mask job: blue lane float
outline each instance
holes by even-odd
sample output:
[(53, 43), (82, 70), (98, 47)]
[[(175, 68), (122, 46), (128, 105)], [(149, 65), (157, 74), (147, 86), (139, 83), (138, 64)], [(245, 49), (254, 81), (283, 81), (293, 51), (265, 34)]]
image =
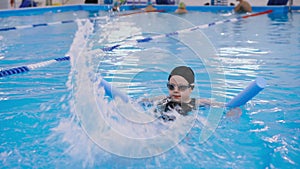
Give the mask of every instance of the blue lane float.
[(245, 104), (255, 96), (261, 91), (265, 88), (266, 84), (267, 84), (265, 79), (261, 77), (258, 77), (252, 82), (242, 91), (236, 96), (226, 104), (226, 107), (232, 108), (241, 106)]
[(22, 67), (18, 67), (5, 70), (1, 70), (0, 73), (0, 77), (3, 77), (15, 74), (19, 74), (22, 73), (30, 71), (28, 70), (30, 69), (26, 66), (20, 66)]
[(20, 74), (22, 73), (29, 72), (29, 71), (40, 67), (44, 67), (50, 64), (55, 62), (68, 61), (70, 60), (70, 56), (66, 56), (64, 57), (58, 58), (42, 62), (36, 63), (37, 64), (32, 64), (13, 68), (0, 70), (0, 78), (16, 74)]

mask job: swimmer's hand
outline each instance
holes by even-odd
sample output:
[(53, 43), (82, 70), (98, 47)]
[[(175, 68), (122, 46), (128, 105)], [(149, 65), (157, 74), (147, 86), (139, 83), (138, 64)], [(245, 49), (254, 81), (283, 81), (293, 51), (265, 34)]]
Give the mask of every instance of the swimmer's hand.
[[(217, 102), (212, 99), (198, 99), (197, 102), (198, 105), (203, 106), (220, 107), (220, 108), (225, 107), (226, 103)], [(242, 111), (240, 107), (235, 107), (237, 108), (231, 108), (226, 114), (227, 117), (235, 118), (239, 118), (242, 114)]]
[(218, 107), (223, 107), (226, 105), (223, 103), (217, 102), (212, 99), (207, 99), (201, 98), (203, 99), (197, 99), (197, 105), (201, 106), (205, 106)]
[(237, 118), (238, 118), (242, 115), (242, 111), (240, 107), (235, 107), (237, 108), (233, 108), (229, 110), (226, 114), (226, 117)]

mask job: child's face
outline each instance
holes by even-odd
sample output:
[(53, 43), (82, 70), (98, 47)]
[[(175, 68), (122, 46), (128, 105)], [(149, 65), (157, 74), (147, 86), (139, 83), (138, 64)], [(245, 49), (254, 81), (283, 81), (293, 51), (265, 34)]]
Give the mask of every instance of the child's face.
[(174, 90), (170, 90), (169, 88), (169, 94), (172, 99), (173, 100), (177, 102), (184, 102), (186, 103), (190, 101), (190, 96), (192, 92), (192, 88), (190, 87), (189, 87), (184, 90), (182, 89), (181, 91), (179, 88), (183, 88), (185, 87), (180, 87), (178, 88), (178, 86), (189, 86), (189, 84), (187, 80), (185, 80), (182, 76), (176, 75), (174, 75), (170, 78), (169, 83), (170, 84), (174, 86)]

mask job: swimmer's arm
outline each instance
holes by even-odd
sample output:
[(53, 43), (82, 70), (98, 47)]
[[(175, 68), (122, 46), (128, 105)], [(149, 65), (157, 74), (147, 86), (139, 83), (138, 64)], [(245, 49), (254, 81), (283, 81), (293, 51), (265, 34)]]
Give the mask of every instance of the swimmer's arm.
[(224, 103), (216, 102), (216, 101), (212, 99), (200, 98), (202, 99), (197, 99), (196, 102), (197, 105), (202, 106), (207, 106), (220, 107), (224, 107), (225, 105)]
[[(206, 106), (219, 107), (225, 107), (225, 103), (217, 102), (212, 99), (200, 99), (196, 100), (196, 103), (200, 106), (204, 106), (208, 105)], [(230, 110), (226, 112), (226, 116), (229, 117), (240, 117), (242, 113), (242, 111), (240, 107), (236, 107), (234, 108), (228, 109)]]
[(150, 98), (143, 98), (138, 102), (153, 102), (159, 100), (161, 100), (167, 97), (164, 95), (160, 95), (162, 96), (157, 96)]

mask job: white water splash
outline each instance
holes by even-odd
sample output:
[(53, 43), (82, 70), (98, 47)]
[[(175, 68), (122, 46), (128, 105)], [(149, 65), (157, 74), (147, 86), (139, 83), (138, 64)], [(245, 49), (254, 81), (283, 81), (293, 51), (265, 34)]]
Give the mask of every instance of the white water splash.
[[(185, 146), (177, 146), (178, 143), (182, 141), (193, 126), (196, 119), (195, 116), (180, 116), (175, 113), (177, 121), (166, 124), (156, 119), (151, 113), (143, 111), (137, 104), (131, 103), (125, 103), (120, 99), (108, 100), (104, 93), (104, 89), (99, 86), (101, 78), (97, 70), (99, 59), (107, 55), (100, 49), (94, 49), (94, 42), (92, 38), (93, 34), (93, 23), (78, 21), (78, 29), (69, 53), (71, 57), (71, 70), (67, 86), (72, 92), (70, 98), (70, 107), (72, 115), (71, 119), (62, 120), (59, 126), (53, 130), (58, 133), (64, 133), (63, 141), (71, 146), (65, 152), (78, 161), (85, 161), (82, 166), (93, 165), (99, 155), (104, 159), (115, 155), (133, 158), (140, 158), (151, 157), (161, 155), (163, 161), (164, 152), (169, 151), (172, 147), (177, 147), (180, 155), (187, 156), (190, 150)], [(203, 126), (211, 126), (206, 128), (205, 132), (200, 135), (200, 140), (205, 141), (213, 132), (217, 126), (203, 121)], [(219, 117), (211, 117), (217, 120), (212, 124), (218, 124)], [(211, 55), (210, 52), (205, 51), (203, 55)], [(189, 46), (196, 46), (194, 43)], [(96, 41), (103, 42), (102, 39)], [(198, 38), (204, 38), (202, 35)], [(86, 156), (81, 154), (87, 154)]]

